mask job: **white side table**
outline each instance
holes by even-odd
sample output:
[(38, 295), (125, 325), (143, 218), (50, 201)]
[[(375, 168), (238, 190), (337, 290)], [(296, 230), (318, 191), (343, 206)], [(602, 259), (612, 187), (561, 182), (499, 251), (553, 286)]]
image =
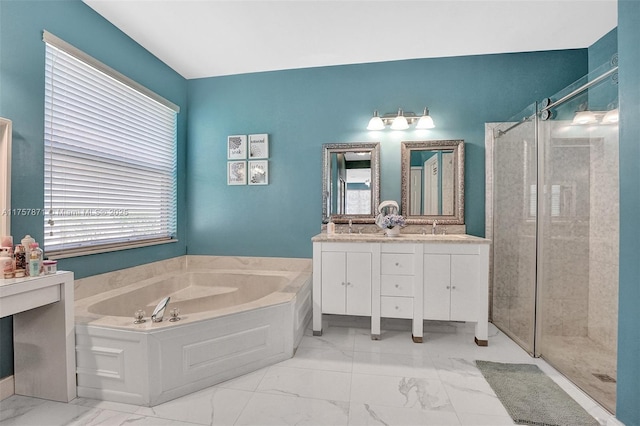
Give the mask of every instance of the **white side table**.
[(14, 353), (14, 377), (16, 394), (64, 402), (69, 402), (76, 397), (74, 310), (74, 276), (72, 272), (60, 271), (55, 274), (32, 277), (0, 280), (0, 317), (13, 315)]

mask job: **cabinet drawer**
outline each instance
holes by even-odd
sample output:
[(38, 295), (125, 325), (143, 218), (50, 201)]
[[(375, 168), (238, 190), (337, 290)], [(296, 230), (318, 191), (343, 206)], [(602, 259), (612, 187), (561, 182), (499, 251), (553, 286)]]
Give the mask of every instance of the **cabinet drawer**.
[(381, 273), (387, 275), (414, 275), (414, 255), (410, 254), (388, 253), (381, 253)]
[(398, 243), (388, 243), (386, 242), (381, 245), (380, 249), (381, 253), (414, 253), (416, 244)]
[(383, 296), (381, 299), (381, 317), (394, 318), (413, 319), (413, 298), (405, 297), (397, 297)]
[(413, 283), (414, 277), (409, 275), (381, 275), (381, 295), (386, 296), (396, 296), (413, 297), (414, 292), (413, 289)]

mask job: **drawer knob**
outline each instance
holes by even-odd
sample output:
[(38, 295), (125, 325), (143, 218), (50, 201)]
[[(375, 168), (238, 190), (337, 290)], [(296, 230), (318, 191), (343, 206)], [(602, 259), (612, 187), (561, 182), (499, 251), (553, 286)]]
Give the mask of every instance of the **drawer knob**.
[(394, 286), (397, 288), (399, 288), (399, 285), (397, 284)]
[(399, 307), (397, 306), (394, 307), (396, 308), (394, 309), (399, 310)]
[(399, 266), (399, 262), (397, 262), (396, 261), (395, 266)]
[(451, 286), (446, 286), (446, 289), (451, 289)]

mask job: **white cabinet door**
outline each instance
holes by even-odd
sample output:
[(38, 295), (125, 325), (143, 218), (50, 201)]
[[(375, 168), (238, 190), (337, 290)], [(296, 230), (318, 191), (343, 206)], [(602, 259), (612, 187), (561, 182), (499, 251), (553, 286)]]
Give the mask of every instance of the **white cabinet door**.
[(346, 252), (322, 252), (322, 265), (321, 269), (322, 285), (322, 313), (345, 314), (346, 306)]
[(478, 306), (483, 303), (487, 304), (489, 300), (481, 300), (479, 292), (479, 255), (451, 255), (451, 310), (450, 319), (454, 321), (475, 321), (478, 317)]
[(423, 275), (424, 285), (423, 302), (424, 300), (423, 315), (425, 319), (438, 320), (450, 320), (450, 306), (451, 268), (451, 255), (447, 254), (424, 254), (424, 270)]
[(480, 300), (478, 275), (479, 267), (479, 256), (475, 255), (453, 254), (424, 254), (424, 318), (434, 320), (477, 321), (479, 304), (489, 302)]
[(371, 315), (371, 297), (372, 275), (371, 253), (351, 252), (346, 252), (346, 314), (369, 316)]
[(371, 316), (371, 281), (372, 277), (371, 258), (371, 253), (351, 252), (322, 252), (322, 313)]

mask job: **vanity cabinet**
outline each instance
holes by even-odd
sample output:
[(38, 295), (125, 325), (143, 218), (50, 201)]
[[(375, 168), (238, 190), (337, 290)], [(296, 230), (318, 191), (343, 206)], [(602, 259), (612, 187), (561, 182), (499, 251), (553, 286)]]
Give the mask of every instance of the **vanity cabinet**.
[(343, 247), (341, 251), (323, 251), (322, 256), (322, 305), (324, 313), (371, 316), (371, 252), (345, 251)]
[(488, 279), (489, 245), (487, 240), (487, 244), (458, 244), (454, 242), (449, 244), (425, 244), (423, 262), (423, 313), (422, 318), (428, 320), (461, 321), (476, 323), (475, 334), (475, 342), (480, 346), (486, 346), (488, 342)]
[(477, 319), (477, 315), (480, 293), (480, 287), (477, 275), (479, 260), (479, 254), (438, 254), (426, 253), (424, 257), (424, 319), (437, 320), (467, 321)]
[(372, 316), (372, 287), (374, 279), (373, 256), (375, 245), (364, 243), (340, 243), (327, 242), (313, 244), (313, 325), (314, 335), (321, 335), (322, 326), (321, 322), (323, 313), (348, 315), (367, 316)]
[(343, 234), (331, 235), (321, 234), (313, 238), (313, 335), (322, 335), (322, 314), (337, 314), (371, 316), (371, 338), (380, 339), (381, 318), (400, 318), (412, 320), (412, 337), (415, 342), (423, 342), (423, 320), (466, 321), (475, 323), (475, 342), (482, 346), (487, 345), (488, 323), (488, 268), (489, 240), (465, 235), (403, 235), (397, 239), (379, 235)]

